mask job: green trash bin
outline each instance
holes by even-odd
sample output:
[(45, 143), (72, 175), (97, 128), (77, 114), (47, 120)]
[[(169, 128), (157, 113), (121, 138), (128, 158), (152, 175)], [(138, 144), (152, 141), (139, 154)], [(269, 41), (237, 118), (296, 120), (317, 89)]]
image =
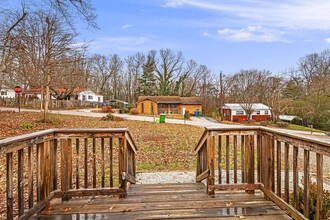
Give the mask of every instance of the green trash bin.
[(165, 121), (166, 115), (164, 114), (160, 114), (160, 117), (159, 122), (161, 123), (165, 123)]

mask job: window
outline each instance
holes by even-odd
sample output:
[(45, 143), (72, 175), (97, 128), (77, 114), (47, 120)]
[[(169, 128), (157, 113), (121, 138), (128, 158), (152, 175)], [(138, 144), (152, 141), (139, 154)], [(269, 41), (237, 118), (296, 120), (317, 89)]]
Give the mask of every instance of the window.
[(7, 94), (7, 91), (1, 91), (1, 95), (4, 96), (8, 95)]
[(177, 108), (177, 104), (171, 104), (170, 107), (173, 108)]
[(101, 97), (98, 97), (98, 102), (101, 102)]
[(237, 112), (236, 110), (236, 115), (244, 115), (244, 111), (240, 110), (238, 110)]
[(260, 110), (258, 110), (256, 111), (255, 112), (256, 115), (260, 115)]
[(93, 96), (89, 95), (88, 98), (89, 100), (93, 100)]
[(158, 104), (158, 107), (161, 108), (166, 108), (165, 104)]
[(268, 110), (265, 110), (265, 113), (263, 114), (268, 115), (269, 114)]

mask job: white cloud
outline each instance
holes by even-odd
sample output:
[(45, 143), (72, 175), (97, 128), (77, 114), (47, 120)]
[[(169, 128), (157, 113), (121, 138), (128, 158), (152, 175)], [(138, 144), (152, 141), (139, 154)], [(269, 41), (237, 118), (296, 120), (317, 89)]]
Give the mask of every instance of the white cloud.
[(330, 38), (326, 38), (325, 41), (326, 43), (330, 43)]
[(183, 0), (169, 0), (171, 1), (167, 1), (164, 5), (161, 6), (166, 7), (175, 7), (180, 6), (185, 4), (185, 1)]
[(270, 42), (279, 41), (279, 37), (277, 36), (273, 30), (267, 30), (260, 26), (248, 26), (247, 28), (237, 29), (233, 29), (227, 28), (219, 30), (218, 29), (218, 33), (221, 39), (224, 39), (230, 41), (244, 41), (265, 42)]
[(122, 25), (121, 28), (121, 29), (125, 29), (123, 30), (128, 29), (133, 27), (133, 26), (129, 24), (124, 24), (126, 25)]
[(222, 1), (220, 2), (216, 0), (167, 0), (163, 7), (182, 7), (186, 6), (198, 8), (206, 10), (220, 11), (222, 16), (226, 15), (238, 18), (243, 22), (250, 24), (259, 24), (265, 26), (287, 28), (285, 29), (330, 30), (330, 1), (326, 0), (316, 0), (312, 1), (308, 0), (288, 0), (272, 1), (250, 0), (242, 0)]
[(100, 41), (112, 43), (116, 43), (122, 45), (140, 45), (146, 42), (147, 39), (144, 37), (129, 37), (123, 36), (125, 37), (107, 37), (99, 38), (99, 42)]
[(147, 38), (145, 37), (133, 37), (124, 36), (120, 37), (106, 37), (98, 38), (93, 41), (90, 43), (90, 47), (93, 51), (104, 50), (107, 48), (112, 48), (108, 50), (110, 50), (115, 49), (119, 51), (137, 51), (147, 43)]

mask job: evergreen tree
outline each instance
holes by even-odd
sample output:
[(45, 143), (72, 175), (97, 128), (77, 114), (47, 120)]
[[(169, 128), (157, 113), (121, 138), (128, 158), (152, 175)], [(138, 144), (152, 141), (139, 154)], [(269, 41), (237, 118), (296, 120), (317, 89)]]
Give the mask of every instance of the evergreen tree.
[(143, 73), (139, 79), (139, 84), (138, 91), (139, 95), (150, 96), (158, 95), (157, 94), (156, 81), (154, 73), (155, 69), (155, 61), (154, 56), (149, 54), (147, 60), (147, 61), (143, 66)]

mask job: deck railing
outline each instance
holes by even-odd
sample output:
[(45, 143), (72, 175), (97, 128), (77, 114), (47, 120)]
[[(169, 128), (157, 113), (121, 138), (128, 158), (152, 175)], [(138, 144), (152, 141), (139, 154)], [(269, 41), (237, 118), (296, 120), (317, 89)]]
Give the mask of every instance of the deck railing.
[[(207, 188), (207, 193), (211, 195), (215, 193), (214, 190), (246, 190), (247, 193), (254, 193), (254, 190), (259, 189), (264, 193), (265, 197), (273, 201), (295, 219), (310, 219), (310, 183), (314, 181), (317, 186), (316, 211), (315, 219), (322, 219), (323, 185), (323, 161), (325, 157), (329, 162), (330, 152), (330, 144), (325, 142), (313, 140), (305, 137), (285, 133), (262, 127), (238, 127), (236, 128), (206, 128), (205, 131), (195, 149), (197, 156), (196, 181), (199, 182), (206, 180)], [(303, 201), (304, 213), (298, 212), (299, 200), (299, 191), (303, 193)]]
[(49, 205), (51, 198), (60, 197), (64, 201), (76, 196), (113, 195), (126, 196), (126, 191), (129, 183), (135, 183), (135, 156), (137, 151), (137, 147), (128, 129), (52, 129), (21, 136), (0, 140), (1, 166), (6, 167), (6, 193), (7, 219), (12, 219), (18, 217), (21, 219), (29, 219), (36, 213)]

